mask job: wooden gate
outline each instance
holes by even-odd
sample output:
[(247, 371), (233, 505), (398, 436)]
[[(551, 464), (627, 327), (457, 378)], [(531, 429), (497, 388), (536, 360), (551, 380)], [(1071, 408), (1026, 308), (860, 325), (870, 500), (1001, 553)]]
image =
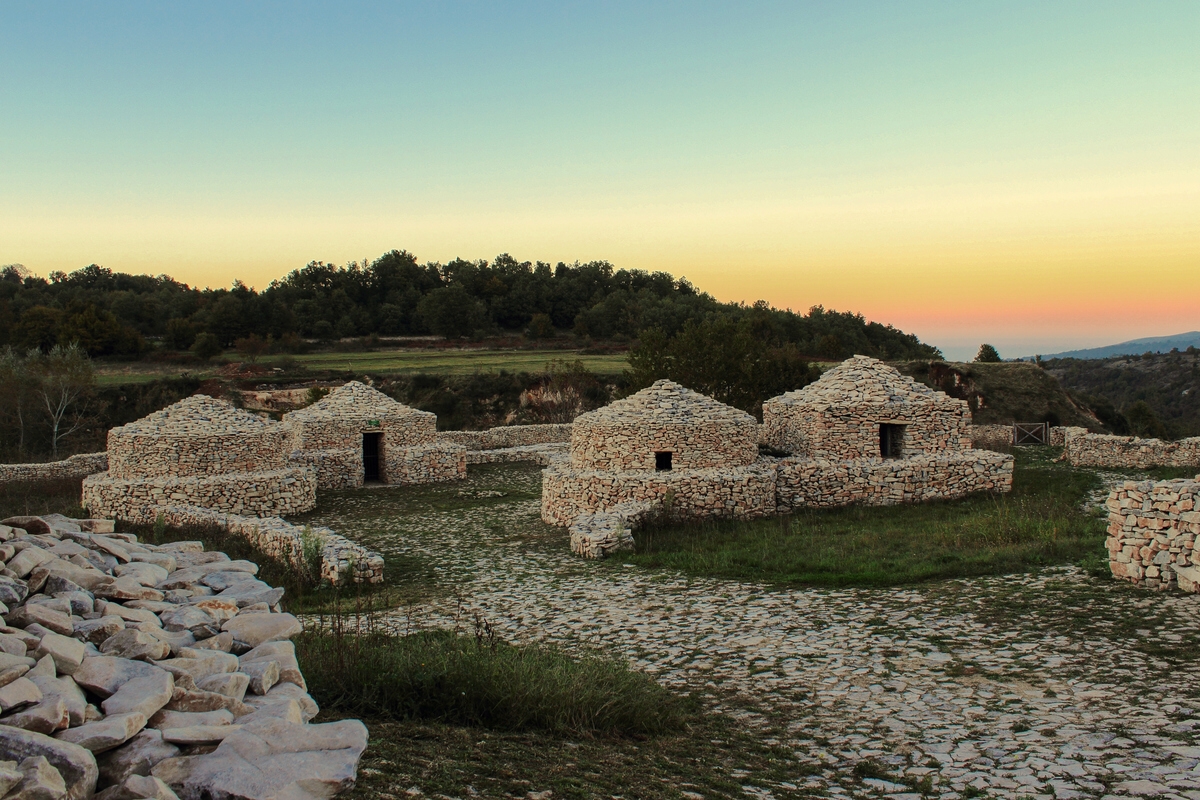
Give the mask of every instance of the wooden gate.
[(1014, 423), (1013, 428), (1013, 445), (1048, 445), (1050, 441), (1050, 423), (1042, 423)]

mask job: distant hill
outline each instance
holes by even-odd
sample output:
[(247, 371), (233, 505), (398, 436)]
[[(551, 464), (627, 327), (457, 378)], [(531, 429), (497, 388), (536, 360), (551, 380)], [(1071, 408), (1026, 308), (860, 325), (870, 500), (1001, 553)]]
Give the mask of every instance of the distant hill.
[(1161, 419), (1171, 437), (1200, 436), (1200, 352), (1184, 353), (1182, 352), (1106, 359), (1065, 359), (1043, 360), (1044, 368), (1080, 401), (1087, 403), (1114, 433), (1124, 433), (1122, 415), (1134, 404), (1142, 400)]
[(933, 361), (912, 361), (894, 364), (902, 373), (958, 399), (967, 400), (974, 424), (1001, 424), (1047, 422), (1053, 425), (1081, 426), (1097, 432), (1106, 431), (1101, 422), (1086, 404), (1071, 396), (1051, 373), (1034, 364), (1023, 362), (985, 363), (964, 363)]
[[(1098, 359), (1132, 355), (1141, 355), (1147, 352), (1158, 353), (1167, 353), (1174, 349), (1184, 351), (1190, 346), (1200, 348), (1200, 330), (1167, 336), (1142, 338), (1111, 345), (1094, 348), (1067, 351), (1048, 355), (1043, 354), (1043, 359), (1061, 359), (1065, 358), (1082, 359)], [(1032, 356), (1026, 358), (1032, 360)]]

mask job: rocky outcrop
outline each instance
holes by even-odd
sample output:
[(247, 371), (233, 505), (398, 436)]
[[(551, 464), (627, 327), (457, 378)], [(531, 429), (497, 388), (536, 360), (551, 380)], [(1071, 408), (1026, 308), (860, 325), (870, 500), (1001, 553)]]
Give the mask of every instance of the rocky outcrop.
[(278, 608), (282, 592), (257, 579), (257, 565), (204, 550), (200, 542), (180, 542), (159, 546), (143, 543), (104, 520), (77, 520), (52, 516), (12, 518), (0, 523), (0, 615), (0, 796), (19, 798), (197, 798), (328, 797), (354, 786), (358, 762), (367, 744), (367, 729), (357, 720), (311, 725), (318, 708), (307, 691), (290, 638), (301, 631), (299, 620)]

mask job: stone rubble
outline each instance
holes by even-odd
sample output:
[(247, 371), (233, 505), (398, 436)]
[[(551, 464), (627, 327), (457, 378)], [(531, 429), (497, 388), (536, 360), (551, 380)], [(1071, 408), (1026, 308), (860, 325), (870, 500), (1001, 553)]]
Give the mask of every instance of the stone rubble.
[(290, 638), (302, 630), (297, 618), (278, 609), (282, 592), (256, 579), (257, 565), (204, 550), (198, 541), (155, 546), (116, 530), (113, 521), (46, 515), (10, 518), (0, 523), (0, 616), (0, 797), (24, 800), (160, 798), (173, 799), (285, 797), (292, 798), (328, 797), (354, 787), (359, 760), (367, 744), (367, 729), (356, 720), (310, 725), (318, 707), (307, 692)]
[(403, 405), (385, 394), (358, 381), (351, 381), (333, 390), (313, 405), (283, 415), (283, 426), (288, 433), (287, 450), (291, 464), (315, 468), (320, 489), (358, 488), (364, 484), (363, 434), (381, 434), (379, 458), (379, 478), (382, 483), (395, 485), (460, 480), (466, 473), (466, 449), (463, 445), (440, 439), (436, 431), (436, 415)]

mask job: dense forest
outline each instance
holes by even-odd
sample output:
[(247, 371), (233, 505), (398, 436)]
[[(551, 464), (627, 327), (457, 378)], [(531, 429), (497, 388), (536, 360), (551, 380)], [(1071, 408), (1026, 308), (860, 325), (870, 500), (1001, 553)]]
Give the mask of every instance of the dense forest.
[(763, 302), (750, 306), (720, 302), (670, 273), (616, 269), (607, 262), (563, 264), (520, 262), (505, 254), (493, 260), (421, 264), (406, 251), (392, 251), (368, 264), (331, 265), (315, 261), (258, 291), (237, 283), (227, 289), (194, 289), (167, 276), (126, 275), (97, 265), (40, 279), (16, 264), (0, 269), (0, 317), (12, 322), (0, 328), (0, 346), (48, 351), (55, 345), (77, 344), (92, 356), (137, 358), (153, 350), (207, 350), (211, 354), (254, 336), (280, 351), (303, 348), (306, 340), (327, 341), (345, 337), (427, 335), (480, 338), (516, 333), (532, 339), (572, 336), (576, 340), (630, 342), (651, 329), (670, 339), (692, 325), (712, 324), (718, 317), (751, 326), (742, 328), (810, 358), (843, 358), (858, 352), (888, 359), (935, 358), (940, 353), (914, 336), (851, 313), (828, 311), (817, 305), (805, 315), (774, 309)]

